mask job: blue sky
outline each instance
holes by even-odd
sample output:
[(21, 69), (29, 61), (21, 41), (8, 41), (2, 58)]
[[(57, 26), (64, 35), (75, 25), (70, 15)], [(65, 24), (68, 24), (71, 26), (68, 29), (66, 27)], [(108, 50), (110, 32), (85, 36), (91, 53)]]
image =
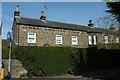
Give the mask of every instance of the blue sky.
[(2, 17), (2, 5), (1, 0), (0, 1), (0, 21)]
[(4, 2), (42, 2), (40, 1), (45, 2), (99, 2), (103, 0), (1, 0)]
[[(102, 17), (103, 17), (108, 13), (105, 13), (105, 11), (107, 8), (105, 2), (3, 2), (2, 5), (2, 18), (3, 28), (2, 35), (3, 33), (3, 37), (5, 40), (8, 31), (11, 31), (14, 17), (14, 12), (16, 8), (17, 3), (19, 6), (20, 16), (25, 17), (34, 18), (39, 19), (42, 10), (45, 10), (45, 15), (47, 16), (47, 20), (57, 21), (61, 22), (70, 23), (74, 24), (87, 25), (89, 20), (92, 19), (94, 23), (95, 18), (96, 19)], [(48, 9), (46, 10), (44, 9), (44, 5), (46, 5)]]

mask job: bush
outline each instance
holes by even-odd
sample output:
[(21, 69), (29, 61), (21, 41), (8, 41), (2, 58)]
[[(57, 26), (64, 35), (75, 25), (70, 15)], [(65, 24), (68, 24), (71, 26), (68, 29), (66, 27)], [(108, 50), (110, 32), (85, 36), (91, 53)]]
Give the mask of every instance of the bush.
[(107, 44), (106, 45), (104, 44), (98, 44), (98, 48), (99, 48), (102, 49), (100, 48), (105, 49), (113, 49), (120, 50), (120, 43), (111, 43)]
[(74, 65), (74, 71), (75, 75), (77, 73), (83, 72), (96, 70), (110, 68), (116, 67), (120, 67), (120, 63), (119, 65), (120, 59), (120, 50), (116, 50), (104, 49), (91, 48), (87, 48), (87, 49), (82, 48), (78, 50), (80, 51), (74, 56), (73, 55), (74, 59), (73, 57)]
[[(9, 57), (9, 48), (7, 47), (2, 47), (2, 58), (4, 59), (8, 59)], [(17, 58), (16, 57), (14, 53), (15, 46), (12, 46), (12, 55), (11, 53), (12, 59), (13, 59)]]
[(16, 50), (15, 48), (14, 52), (19, 60), (21, 61), (24, 66), (28, 71), (29, 73), (28, 72), (29, 76), (35, 75), (33, 76), (49, 76), (54, 75), (67, 73), (71, 71), (72, 71), (72, 59), (71, 55), (75, 54), (76, 50), (75, 48), (65, 47), (32, 47), (18, 46), (20, 47), (16, 47)]
[[(49, 46), (47, 47), (25, 46), (20, 46), (12, 47), (12, 58), (16, 58), (20, 60), (22, 63), (24, 67), (28, 71), (28, 75), (31, 77), (32, 76), (48, 76), (61, 74), (70, 73), (74, 73), (76, 74), (82, 72), (97, 70), (101, 69), (117, 67), (120, 67), (120, 63), (119, 65), (120, 59), (120, 48), (119, 46), (120, 44), (113, 44), (112, 49), (106, 49), (88, 48), (82, 48), (64, 47), (53, 47)], [(3, 47), (3, 58), (8, 58), (8, 49), (7, 47)]]

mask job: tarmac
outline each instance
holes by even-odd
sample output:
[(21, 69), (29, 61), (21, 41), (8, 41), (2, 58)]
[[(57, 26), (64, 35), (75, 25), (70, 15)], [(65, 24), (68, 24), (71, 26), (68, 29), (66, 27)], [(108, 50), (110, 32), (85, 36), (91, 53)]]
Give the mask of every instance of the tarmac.
[(26, 77), (18, 78), (13, 78), (9, 80), (120, 80), (120, 69), (118, 68), (112, 68), (114, 69), (109, 69), (98, 71), (93, 72), (81, 73), (77, 75), (66, 74), (62, 75), (53, 76), (47, 77), (39, 77), (25, 78)]

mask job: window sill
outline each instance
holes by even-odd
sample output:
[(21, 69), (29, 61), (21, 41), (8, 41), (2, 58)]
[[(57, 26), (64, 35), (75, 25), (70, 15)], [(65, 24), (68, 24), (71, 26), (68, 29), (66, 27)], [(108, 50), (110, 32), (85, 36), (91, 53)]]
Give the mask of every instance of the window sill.
[(30, 44), (37, 44), (35, 43), (27, 43)]
[(55, 44), (58, 45), (63, 45), (61, 44)]
[(73, 46), (77, 46), (79, 44), (72, 44)]
[(96, 47), (97, 45), (98, 44), (94, 45), (87, 45), (90, 47)]

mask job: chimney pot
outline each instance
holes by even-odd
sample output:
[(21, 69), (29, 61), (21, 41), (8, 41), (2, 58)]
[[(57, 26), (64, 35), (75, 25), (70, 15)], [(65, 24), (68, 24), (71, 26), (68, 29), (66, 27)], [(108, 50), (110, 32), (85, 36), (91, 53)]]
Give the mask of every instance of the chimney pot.
[(114, 24), (111, 24), (111, 25), (109, 29), (115, 30)]
[(41, 11), (41, 15), (40, 19), (45, 20), (46, 20), (46, 16), (44, 16), (44, 11)]
[(41, 11), (41, 16), (44, 16), (44, 11)]
[(20, 16), (19, 6), (17, 4), (16, 9), (15, 13), (14, 11), (14, 16)]
[(88, 26), (93, 27), (94, 27), (94, 23), (93, 25), (92, 20), (89, 20), (89, 22)]
[(17, 4), (16, 9), (16, 11), (19, 11), (19, 6)]
[(92, 20), (89, 20), (89, 24), (92, 24)]

